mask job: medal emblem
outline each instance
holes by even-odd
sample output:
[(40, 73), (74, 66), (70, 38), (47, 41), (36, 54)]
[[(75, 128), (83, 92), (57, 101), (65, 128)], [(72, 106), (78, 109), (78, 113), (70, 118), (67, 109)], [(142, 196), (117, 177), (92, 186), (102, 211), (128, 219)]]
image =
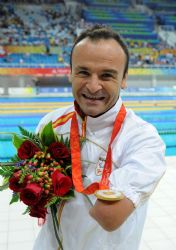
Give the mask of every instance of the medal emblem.
[(105, 159), (101, 157), (100, 156), (98, 163), (96, 165), (95, 174), (98, 176), (102, 175), (104, 167), (105, 161)]
[(111, 201), (115, 201), (120, 200), (124, 198), (124, 195), (119, 191), (108, 189), (106, 190), (98, 190), (95, 192), (95, 196), (99, 199), (102, 200)]

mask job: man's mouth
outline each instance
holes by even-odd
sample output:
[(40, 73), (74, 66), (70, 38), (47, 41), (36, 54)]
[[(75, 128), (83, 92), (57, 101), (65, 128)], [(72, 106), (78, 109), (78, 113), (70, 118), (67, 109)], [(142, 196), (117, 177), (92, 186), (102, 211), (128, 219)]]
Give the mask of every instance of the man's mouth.
[(102, 96), (94, 96), (87, 94), (82, 94), (83, 97), (90, 100), (102, 100), (106, 97)]

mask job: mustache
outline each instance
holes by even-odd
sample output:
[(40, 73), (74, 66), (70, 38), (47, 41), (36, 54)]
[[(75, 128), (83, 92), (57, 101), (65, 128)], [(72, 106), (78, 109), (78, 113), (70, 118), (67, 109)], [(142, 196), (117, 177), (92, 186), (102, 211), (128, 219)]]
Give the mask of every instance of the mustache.
[(82, 94), (83, 97), (87, 99), (98, 100), (104, 100), (105, 98), (105, 96), (97, 96), (93, 95), (95, 96)]
[(101, 92), (91, 93), (89, 91), (85, 91), (81, 94), (83, 95), (90, 98), (104, 98), (106, 95), (105, 94)]

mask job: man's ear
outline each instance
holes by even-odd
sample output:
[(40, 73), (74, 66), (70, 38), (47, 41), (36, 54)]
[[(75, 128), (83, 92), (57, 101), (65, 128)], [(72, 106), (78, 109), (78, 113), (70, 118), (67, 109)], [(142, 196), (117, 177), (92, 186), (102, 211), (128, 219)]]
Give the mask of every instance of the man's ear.
[(69, 83), (72, 83), (72, 75), (71, 72), (68, 76)]
[(121, 85), (121, 89), (123, 89), (127, 88), (127, 80), (128, 74), (126, 73), (122, 80)]

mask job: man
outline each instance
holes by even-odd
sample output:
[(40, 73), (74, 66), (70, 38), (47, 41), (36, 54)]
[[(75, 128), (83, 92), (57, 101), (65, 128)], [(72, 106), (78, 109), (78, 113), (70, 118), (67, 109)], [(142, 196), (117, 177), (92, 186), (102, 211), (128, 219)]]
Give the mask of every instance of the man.
[[(146, 213), (147, 203), (149, 198), (165, 171), (164, 156), (165, 147), (155, 128), (135, 115), (133, 111), (125, 109), (120, 98), (120, 89), (126, 87), (129, 56), (127, 47), (121, 39), (118, 34), (105, 27), (97, 25), (82, 33), (76, 40), (71, 53), (71, 70), (70, 79), (75, 100), (74, 106), (53, 111), (45, 116), (41, 121), (37, 129), (38, 132), (43, 125), (52, 120), (56, 132), (65, 136), (70, 136), (71, 141), (72, 163), (81, 168), (82, 174), (86, 176), (82, 181), (73, 173), (75, 189), (75, 198), (65, 203), (62, 211), (58, 208), (60, 223), (60, 235), (64, 250), (138, 250)], [(47, 219), (35, 243), (34, 250), (56, 250), (58, 246), (54, 234), (50, 215), (49, 213)], [(120, 200), (108, 201), (97, 199), (94, 193), (97, 189), (108, 189), (122, 192), (124, 197)], [(81, 149), (81, 165), (74, 153), (79, 151), (74, 142), (79, 141), (79, 136), (85, 140)], [(71, 137), (77, 132), (78, 137)], [(88, 202), (87, 193), (92, 205)]]

